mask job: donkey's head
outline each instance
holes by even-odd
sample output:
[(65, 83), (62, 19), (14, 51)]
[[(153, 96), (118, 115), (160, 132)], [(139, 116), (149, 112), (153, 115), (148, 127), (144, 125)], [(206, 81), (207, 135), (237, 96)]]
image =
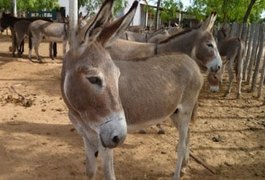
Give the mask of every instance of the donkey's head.
[(3, 11), (0, 21), (0, 30), (1, 32), (5, 30), (10, 24), (10, 22), (13, 17), (13, 15), (12, 14), (8, 14), (4, 12)]
[(193, 59), (195, 59), (198, 64), (201, 68), (202, 69), (207, 70), (211, 72), (216, 72), (220, 70), (222, 65), (222, 61), (219, 53), (215, 39), (211, 32), (216, 18), (216, 13), (212, 13), (201, 25), (198, 30), (199, 35), (197, 35), (197, 38), (193, 40), (195, 41), (195, 45), (193, 49), (192, 48), (192, 53), (191, 55)]
[(209, 72), (207, 76), (207, 79), (209, 83), (211, 93), (212, 92), (219, 92), (219, 89), (221, 88), (219, 88), (222, 82), (222, 71), (220, 70), (221, 71), (213, 72)]
[(122, 143), (126, 137), (127, 131), (127, 127), (124, 112), (119, 95), (118, 80), (121, 73), (112, 60), (109, 54), (105, 49), (105, 46), (115, 38), (118, 32), (127, 27), (134, 15), (138, 2), (135, 2), (131, 9), (125, 16), (110, 24), (107, 23), (110, 15), (113, 2), (113, 0), (106, 0), (95, 18), (86, 31), (84, 41), (80, 44), (78, 43), (71, 48), (65, 56), (62, 72), (62, 92), (65, 102), (69, 109), (70, 119), (80, 134), (87, 137), (89, 139), (94, 139), (91, 137), (96, 137), (96, 142), (90, 142), (93, 144), (100, 142), (104, 147), (113, 148)]

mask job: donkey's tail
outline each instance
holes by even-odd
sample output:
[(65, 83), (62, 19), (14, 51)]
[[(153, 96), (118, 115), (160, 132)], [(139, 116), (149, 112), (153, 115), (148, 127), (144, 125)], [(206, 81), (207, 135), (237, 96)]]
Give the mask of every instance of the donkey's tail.
[(32, 34), (30, 30), (29, 31), (29, 50), (32, 50)]

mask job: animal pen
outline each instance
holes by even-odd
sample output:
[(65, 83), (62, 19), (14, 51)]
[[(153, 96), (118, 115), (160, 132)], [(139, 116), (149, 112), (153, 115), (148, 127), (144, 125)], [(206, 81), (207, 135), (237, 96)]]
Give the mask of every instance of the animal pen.
[[(84, 151), (84, 145), (76, 130), (68, 119), (67, 108), (62, 99), (60, 84), (63, 59), (61, 54), (53, 62), (46, 56), (43, 63), (30, 62), (27, 58), (12, 57), (8, 49), (11, 43), (10, 36), (0, 35), (0, 155), (0, 179), (87, 179), (86, 175)], [(215, 93), (209, 93), (206, 80), (199, 96), (197, 117), (195, 123), (190, 124), (191, 137), (190, 141), (191, 157), (182, 179), (249, 179), (257, 180), (265, 178), (265, 143), (265, 123), (264, 110), (265, 104), (259, 98), (253, 98), (253, 95), (265, 98), (264, 85), (264, 51), (263, 47), (264, 41), (264, 25), (257, 24), (245, 25), (232, 24), (231, 36), (242, 36), (246, 43), (243, 77), (245, 81), (241, 99), (236, 99), (233, 94), (228, 97), (223, 97), (223, 91)], [(165, 134), (158, 135), (156, 127), (146, 128), (146, 134), (133, 133), (127, 135), (126, 142), (114, 150), (115, 160), (114, 166), (117, 179), (141, 179), (152, 180), (156, 179), (171, 180), (173, 175), (176, 161), (176, 144), (178, 136), (174, 126), (170, 121), (165, 121), (161, 123), (165, 130)], [(76, 24), (77, 14), (73, 14), (71, 24), (71, 35), (74, 35)], [(103, 162), (99, 162), (97, 179), (103, 179)], [(147, 77), (159, 79), (160, 73), (150, 77), (150, 70), (141, 73)], [(40, 51), (44, 54), (48, 54), (48, 44), (44, 43)], [(146, 110), (156, 103), (149, 103), (145, 105)], [(162, 88), (161, 92), (170, 90), (170, 83), (168, 88)], [(72, 47), (76, 36), (71, 36)], [(151, 91), (158, 91), (155, 85)], [(72, 4), (73, 10), (78, 4)], [(131, 90), (136, 86), (128, 86)], [(132, 81), (138, 80), (132, 76)], [(97, 152), (91, 156), (98, 156)], [(69, 0), (73, 3), (78, 2)]]
[(262, 93), (263, 88), (262, 88), (265, 82), (265, 63), (264, 42), (265, 42), (264, 35), (264, 24), (243, 24), (233, 23), (231, 29), (229, 36), (232, 37), (241, 37), (245, 44), (245, 51), (243, 61), (243, 80), (245, 80), (246, 85), (250, 85), (249, 92), (251, 93), (255, 93), (258, 98), (260, 98)]

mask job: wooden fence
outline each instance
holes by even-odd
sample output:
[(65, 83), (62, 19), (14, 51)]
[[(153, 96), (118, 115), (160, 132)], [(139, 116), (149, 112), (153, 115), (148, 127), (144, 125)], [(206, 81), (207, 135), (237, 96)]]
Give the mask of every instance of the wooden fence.
[[(243, 24), (233, 23), (231, 27), (231, 30), (229, 36), (232, 37), (241, 37), (245, 44), (244, 64), (243, 67), (243, 79), (248, 86), (249, 84), (249, 92), (253, 93), (259, 98), (261, 97), (265, 81), (265, 51), (264, 44), (265, 40), (264, 35), (265, 24)], [(265, 97), (264, 99), (264, 105), (265, 103)]]

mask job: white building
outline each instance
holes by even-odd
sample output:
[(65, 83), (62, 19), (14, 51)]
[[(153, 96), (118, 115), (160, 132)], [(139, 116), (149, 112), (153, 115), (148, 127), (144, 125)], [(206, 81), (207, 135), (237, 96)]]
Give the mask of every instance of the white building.
[[(141, 6), (145, 4), (143, 3), (145, 2), (141, 1), (140, 2), (141, 5), (139, 5), (136, 11), (134, 18), (132, 22), (133, 25), (140, 25), (143, 20), (141, 21)], [(59, 0), (59, 6), (61, 7), (65, 7), (66, 15), (66, 16), (69, 15), (69, 0)], [(135, 0), (128, 0), (127, 7), (126, 6), (122, 13), (119, 13), (122, 15), (126, 13), (129, 9), (134, 1)], [(88, 13), (87, 12), (85, 8), (86, 7), (82, 8), (81, 7), (81, 12), (84, 14)], [(143, 7), (142, 7), (142, 9), (143, 11)], [(142, 13), (144, 12), (142, 11)]]
[[(154, 18), (155, 20), (154, 14), (150, 13), (146, 10), (146, 6), (156, 9), (156, 5), (153, 0), (153, 4), (150, 0), (148, 3), (148, 6), (143, 0), (139, 0), (140, 2), (137, 8), (135, 15), (131, 24), (134, 25), (149, 26), (154, 26)], [(65, 7), (66, 13), (66, 15), (69, 15), (69, 0), (59, 0), (59, 4), (61, 7)], [(134, 1), (135, 0), (127, 0), (127, 5), (122, 12), (118, 13), (120, 16), (125, 14), (130, 8)], [(81, 8), (81, 13), (82, 11), (83, 15), (87, 13), (86, 9), (85, 8)]]
[[(60, 0), (58, 1), (59, 3), (60, 8), (61, 7), (65, 7), (66, 15), (66, 16), (69, 15), (69, 0)], [(86, 14), (87, 10), (86, 12), (85, 6), (84, 8), (80, 8), (80, 11), (84, 14)]]

